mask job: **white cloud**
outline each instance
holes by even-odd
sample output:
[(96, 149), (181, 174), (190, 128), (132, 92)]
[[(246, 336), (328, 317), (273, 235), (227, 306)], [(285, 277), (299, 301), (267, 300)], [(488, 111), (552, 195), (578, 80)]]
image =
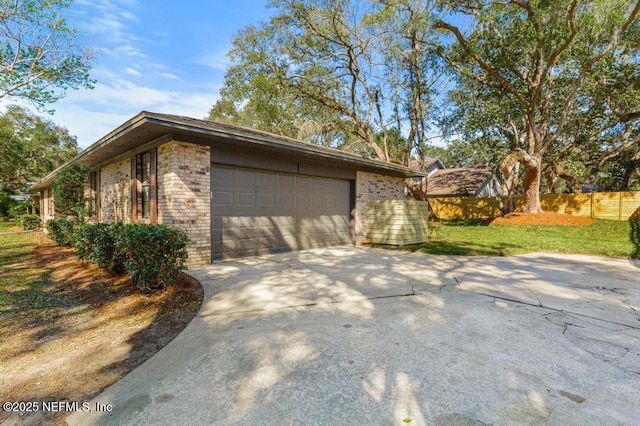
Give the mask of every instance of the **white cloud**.
[(98, 83), (93, 90), (86, 90), (75, 92), (71, 92), (55, 106), (56, 112), (52, 118), (55, 123), (67, 128), (71, 134), (77, 136), (79, 145), (84, 148), (92, 144), (141, 111), (145, 110), (161, 113), (167, 113), (197, 118), (205, 118), (217, 97), (217, 90), (199, 87), (186, 90), (162, 90), (135, 84), (125, 78), (119, 78), (106, 83)]
[(146, 58), (147, 56), (143, 51), (143, 50), (131, 44), (122, 44), (114, 49), (114, 54), (120, 55), (123, 54), (127, 56), (134, 57)]
[(195, 59), (194, 63), (210, 68), (217, 71), (225, 71), (229, 61), (228, 57), (226, 55), (226, 49), (223, 53), (222, 51), (203, 55)]
[(69, 101), (87, 104), (99, 105), (103, 107), (114, 108), (125, 108), (144, 109), (152, 105), (166, 103), (171, 99), (171, 95), (166, 92), (153, 88), (137, 85), (125, 79), (120, 78), (104, 83), (98, 82), (93, 90), (86, 90), (70, 94), (65, 101)]
[(138, 76), (142, 76), (142, 74), (138, 71), (137, 70), (130, 67), (129, 67), (125, 69), (125, 73), (130, 74), (128, 75)]
[(170, 73), (160, 73), (159, 75), (165, 78), (176, 80), (182, 80), (177, 75)]

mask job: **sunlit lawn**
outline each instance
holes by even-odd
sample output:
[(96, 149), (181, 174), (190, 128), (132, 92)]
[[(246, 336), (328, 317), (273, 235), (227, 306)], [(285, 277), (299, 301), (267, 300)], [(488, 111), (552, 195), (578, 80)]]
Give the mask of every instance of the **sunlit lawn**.
[(471, 255), (496, 255), (507, 256), (539, 251), (562, 253), (589, 254), (616, 257), (638, 257), (640, 250), (640, 222), (597, 220), (592, 225), (586, 226), (520, 226), (497, 224), (478, 221), (452, 221), (436, 223), (430, 223), (430, 239), (428, 243), (404, 247), (401, 249), (436, 254)]

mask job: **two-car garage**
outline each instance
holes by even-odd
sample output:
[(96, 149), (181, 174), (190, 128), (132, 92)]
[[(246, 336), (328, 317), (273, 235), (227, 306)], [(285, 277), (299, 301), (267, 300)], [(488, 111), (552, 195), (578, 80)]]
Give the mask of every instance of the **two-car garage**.
[(211, 171), (212, 205), (212, 243), (213, 259), (218, 260), (286, 251), (353, 243), (351, 225), (351, 212), (353, 207), (352, 190), (352, 180), (279, 172), (261, 169), (212, 164)]

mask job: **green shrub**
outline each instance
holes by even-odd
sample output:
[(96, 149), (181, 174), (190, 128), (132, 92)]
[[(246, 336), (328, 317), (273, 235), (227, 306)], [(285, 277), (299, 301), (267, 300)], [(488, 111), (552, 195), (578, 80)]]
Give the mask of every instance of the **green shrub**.
[(9, 217), (13, 219), (15, 219), (19, 221), (21, 216), (29, 214), (28, 213), (28, 204), (23, 202), (18, 202), (16, 203), (10, 207), (9, 212)]
[(164, 225), (130, 224), (122, 227), (116, 238), (116, 249), (125, 255), (124, 267), (126, 272), (130, 275), (135, 286), (144, 290), (166, 286), (173, 283), (180, 271), (186, 269), (185, 264), (187, 257), (186, 247), (188, 240), (186, 233), (182, 230)]
[(125, 261), (124, 252), (116, 250), (116, 241), (118, 237), (122, 232), (123, 225), (113, 225), (101, 223), (95, 224), (88, 224), (76, 227), (74, 246), (77, 256), (81, 258), (117, 273), (124, 272), (124, 263)]
[(88, 184), (89, 172), (88, 168), (74, 163), (65, 167), (58, 172), (56, 179), (52, 185), (53, 194), (55, 201), (55, 210), (63, 215), (76, 218), (79, 223), (84, 223), (86, 217), (91, 216), (89, 198), (85, 197), (85, 189)]
[(0, 189), (0, 218), (8, 219), (12, 218), (11, 214), (12, 208), (18, 203), (11, 198), (11, 192), (5, 189)]
[(64, 218), (58, 218), (47, 221), (46, 226), (48, 233), (49, 238), (61, 245), (65, 246), (69, 246), (73, 245), (74, 239), (74, 222), (68, 219)]
[(31, 230), (36, 229), (41, 227), (41, 221), (40, 217), (36, 215), (27, 214), (19, 217), (19, 220), (21, 225), (24, 230)]

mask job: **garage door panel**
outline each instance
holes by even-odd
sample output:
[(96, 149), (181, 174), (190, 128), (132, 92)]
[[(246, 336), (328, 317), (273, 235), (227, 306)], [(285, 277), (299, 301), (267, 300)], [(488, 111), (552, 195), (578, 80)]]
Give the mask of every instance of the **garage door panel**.
[(255, 183), (257, 171), (253, 170), (245, 169), (237, 169), (237, 178), (238, 180), (247, 184), (251, 183)]
[(277, 237), (261, 237), (259, 238), (253, 238), (249, 239), (245, 238), (235, 239), (231, 239), (225, 242), (224, 248), (235, 252), (242, 251), (246, 252), (260, 248), (265, 248), (277, 246), (279, 242)]
[(227, 228), (258, 228), (262, 227), (267, 228), (275, 227), (282, 228), (286, 227), (295, 228), (295, 220), (290, 216), (227, 216), (229, 217), (218, 218), (221, 220), (216, 221), (216, 227), (220, 229)]
[(238, 199), (237, 204), (239, 208), (241, 208), (252, 207), (250, 208), (256, 207), (256, 194), (254, 193), (248, 193), (244, 192), (246, 193), (238, 193)]
[(309, 189), (309, 186), (310, 178), (305, 176), (294, 175), (295, 188), (298, 189)]
[(228, 241), (244, 239), (248, 239), (273, 238), (277, 239), (286, 236), (296, 236), (297, 232), (296, 228), (291, 226), (282, 226), (278, 227), (271, 227), (273, 228), (262, 227), (226, 229), (222, 230), (222, 235), (223, 241)]
[(278, 187), (281, 188), (287, 188), (291, 189), (293, 186), (294, 177), (293, 175), (285, 174), (278, 174), (277, 177)]
[(226, 181), (229, 182), (233, 182), (235, 178), (234, 177), (236, 170), (235, 168), (229, 167), (220, 166), (216, 166), (213, 170), (212, 176), (215, 181), (222, 184)]
[(293, 208), (293, 194), (285, 194), (283, 195), (281, 194), (277, 196), (278, 202), (277, 207), (281, 209), (287, 209), (289, 210)]
[(222, 192), (216, 191), (214, 192), (213, 193), (213, 203), (218, 206), (233, 206), (234, 204), (234, 193), (232, 192)]
[(212, 232), (214, 259), (224, 259), (309, 248), (351, 243), (350, 216), (350, 182), (344, 180), (280, 173), (255, 169), (233, 168), (212, 164)]

